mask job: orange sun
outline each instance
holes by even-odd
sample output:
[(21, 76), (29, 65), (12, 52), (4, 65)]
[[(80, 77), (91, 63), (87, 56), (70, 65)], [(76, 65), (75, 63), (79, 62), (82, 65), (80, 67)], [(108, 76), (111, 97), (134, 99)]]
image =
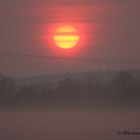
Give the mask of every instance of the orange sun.
[(59, 48), (68, 49), (75, 47), (78, 43), (80, 39), (80, 35), (79, 37), (77, 29), (72, 26), (60, 26), (62, 27), (58, 27), (55, 31), (55, 36), (54, 34), (53, 39), (55, 43)]

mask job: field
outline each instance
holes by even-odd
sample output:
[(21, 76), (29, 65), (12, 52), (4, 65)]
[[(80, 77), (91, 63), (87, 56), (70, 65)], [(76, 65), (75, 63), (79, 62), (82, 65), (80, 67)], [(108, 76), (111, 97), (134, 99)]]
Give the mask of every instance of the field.
[(140, 140), (140, 135), (119, 135), (118, 132), (123, 130), (134, 131), (139, 131), (140, 129), (139, 125), (140, 111), (124, 111), (102, 110), (76, 110), (71, 109), (67, 110), (39, 110), (1, 110), (0, 115), (0, 139), (3, 140), (105, 140), (109, 139), (114, 140)]

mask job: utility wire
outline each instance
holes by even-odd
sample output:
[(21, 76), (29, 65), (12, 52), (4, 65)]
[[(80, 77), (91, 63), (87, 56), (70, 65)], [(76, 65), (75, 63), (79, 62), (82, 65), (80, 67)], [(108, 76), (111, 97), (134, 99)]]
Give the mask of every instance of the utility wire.
[(45, 59), (49, 59), (64, 60), (71, 60), (82, 61), (93, 62), (108, 63), (127, 63), (140, 64), (140, 61), (138, 60), (126, 60), (110, 59), (102, 59), (90, 58), (86, 58), (72, 57), (74, 58), (70, 57), (58, 57), (52, 56), (40, 55), (24, 54), (18, 54), (4, 53), (0, 53), (0, 56), (13, 57), (21, 57), (30, 58)]

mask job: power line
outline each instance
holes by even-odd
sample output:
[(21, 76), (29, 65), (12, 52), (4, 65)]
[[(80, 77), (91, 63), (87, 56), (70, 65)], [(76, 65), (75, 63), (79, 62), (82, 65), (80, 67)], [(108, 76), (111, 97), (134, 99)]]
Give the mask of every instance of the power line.
[(90, 58), (86, 58), (72, 57), (74, 58), (70, 57), (62, 57), (48, 56), (44, 55), (43, 57), (43, 55), (39, 55), (25, 54), (18, 54), (4, 53), (0, 53), (0, 56), (15, 57), (24, 57), (29, 58), (44, 59), (49, 59), (64, 60), (71, 60), (82, 61), (93, 62), (108, 63), (127, 63), (140, 64), (140, 61), (136, 60), (126, 60), (110, 59), (102, 59)]

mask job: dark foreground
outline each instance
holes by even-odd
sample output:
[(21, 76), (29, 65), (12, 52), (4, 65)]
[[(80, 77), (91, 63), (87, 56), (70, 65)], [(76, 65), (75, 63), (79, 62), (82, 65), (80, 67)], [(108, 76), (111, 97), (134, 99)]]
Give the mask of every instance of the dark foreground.
[(118, 132), (123, 130), (134, 131), (140, 131), (140, 122), (139, 124), (140, 112), (138, 111), (130, 111), (96, 110), (82, 110), (78, 109), (60, 110), (50, 110), (46, 109), (46, 110), (42, 109), (42, 110), (38, 109), (34, 110), (17, 110), (0, 110), (0, 140), (140, 140), (140, 135), (119, 135)]

